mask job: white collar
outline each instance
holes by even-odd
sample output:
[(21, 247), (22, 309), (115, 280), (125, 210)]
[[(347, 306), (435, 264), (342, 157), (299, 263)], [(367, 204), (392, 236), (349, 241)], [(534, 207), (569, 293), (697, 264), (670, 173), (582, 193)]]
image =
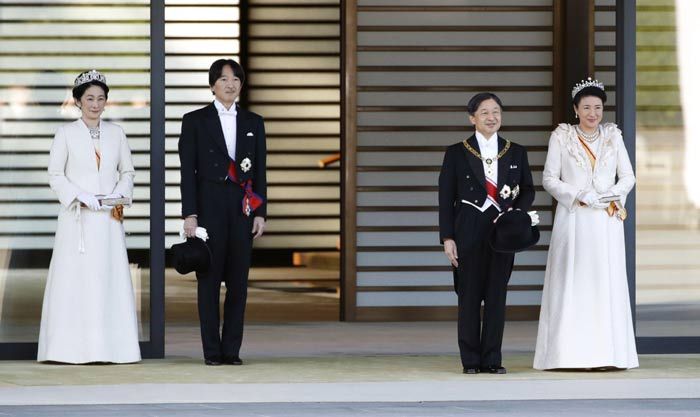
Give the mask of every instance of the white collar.
[(475, 135), (479, 144), (480, 150), (484, 151), (485, 148), (492, 149), (498, 149), (498, 133), (496, 132), (488, 139), (478, 131), (475, 131)]
[(235, 115), (237, 112), (235, 103), (227, 110), (223, 104), (217, 99), (214, 100), (214, 105), (219, 113), (232, 113)]

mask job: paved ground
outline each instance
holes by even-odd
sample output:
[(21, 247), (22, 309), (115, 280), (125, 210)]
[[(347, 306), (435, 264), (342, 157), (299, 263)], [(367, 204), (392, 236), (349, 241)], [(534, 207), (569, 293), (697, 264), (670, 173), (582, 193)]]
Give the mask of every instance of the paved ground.
[(696, 416), (700, 405), (700, 355), (641, 355), (639, 369), (610, 372), (542, 372), (531, 369), (536, 322), (512, 322), (507, 325), (504, 343), (504, 362), (509, 371), (507, 375), (462, 375), (459, 367), (454, 322), (380, 323), (270, 323), (247, 326), (243, 355), (246, 365), (242, 367), (207, 367), (202, 364), (197, 326), (168, 326), (166, 358), (129, 365), (98, 365), (80, 366), (39, 364), (33, 361), (6, 361), (0, 365), (0, 416), (42, 417), (49, 416), (83, 417), (234, 416), (450, 416), (454, 415), (505, 416), (671, 416), (675, 417)]
[(381, 417), (450, 417), (454, 416), (507, 417), (511, 416), (538, 417), (590, 417), (625, 416), (644, 417), (661, 416), (676, 417), (697, 416), (700, 405), (700, 400), (650, 400), (580, 400), (558, 401), (508, 401), (456, 402), (394, 403), (315, 403), (257, 404), (186, 404), (73, 406), (56, 406), (0, 407), (0, 416), (15, 417), (231, 417), (346, 417), (360, 417), (364, 416)]

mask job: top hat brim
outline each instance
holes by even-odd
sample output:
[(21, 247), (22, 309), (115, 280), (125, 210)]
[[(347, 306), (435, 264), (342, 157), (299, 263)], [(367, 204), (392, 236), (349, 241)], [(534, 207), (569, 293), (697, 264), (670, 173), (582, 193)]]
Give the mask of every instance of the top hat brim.
[(540, 240), (540, 232), (538, 226), (531, 226), (531, 237), (526, 241), (509, 240), (507, 241), (497, 241), (494, 236), (496, 227), (491, 230), (491, 235), (489, 239), (489, 245), (495, 252), (508, 253), (514, 253), (524, 251), (535, 245)]
[(175, 270), (179, 273), (184, 275), (193, 272), (205, 272), (209, 269), (211, 262), (211, 252), (206, 242), (198, 238), (189, 238), (184, 242), (173, 245), (171, 249), (173, 253), (173, 262)]

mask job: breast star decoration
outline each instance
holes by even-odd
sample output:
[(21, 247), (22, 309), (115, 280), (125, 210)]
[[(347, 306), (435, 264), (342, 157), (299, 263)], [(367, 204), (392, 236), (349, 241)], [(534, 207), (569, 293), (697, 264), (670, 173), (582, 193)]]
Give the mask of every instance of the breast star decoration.
[(251, 169), (252, 165), (251, 160), (247, 157), (241, 161), (240, 165), (241, 169), (244, 173), (249, 171)]
[(505, 185), (504, 185), (500, 191), (499, 196), (500, 194), (501, 198), (506, 199), (510, 197), (511, 195), (511, 189), (507, 184)]
[(513, 188), (512, 193), (512, 198), (515, 199), (516, 199), (520, 192), (519, 185), (517, 185)]

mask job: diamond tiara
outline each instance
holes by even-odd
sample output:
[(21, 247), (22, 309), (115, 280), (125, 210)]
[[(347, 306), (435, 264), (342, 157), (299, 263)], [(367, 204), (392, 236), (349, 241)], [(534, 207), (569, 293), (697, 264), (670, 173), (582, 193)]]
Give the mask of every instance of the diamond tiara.
[(81, 74), (75, 79), (74, 83), (74, 87), (77, 87), (83, 84), (93, 81), (97, 81), (106, 84), (106, 77), (95, 69), (88, 71)]
[(587, 87), (595, 87), (600, 89), (604, 91), (605, 89), (603, 84), (597, 80), (592, 80), (591, 77), (588, 77), (587, 80), (583, 80), (579, 83), (578, 83), (573, 87), (571, 95), (573, 100), (576, 95), (579, 92), (583, 89)]

